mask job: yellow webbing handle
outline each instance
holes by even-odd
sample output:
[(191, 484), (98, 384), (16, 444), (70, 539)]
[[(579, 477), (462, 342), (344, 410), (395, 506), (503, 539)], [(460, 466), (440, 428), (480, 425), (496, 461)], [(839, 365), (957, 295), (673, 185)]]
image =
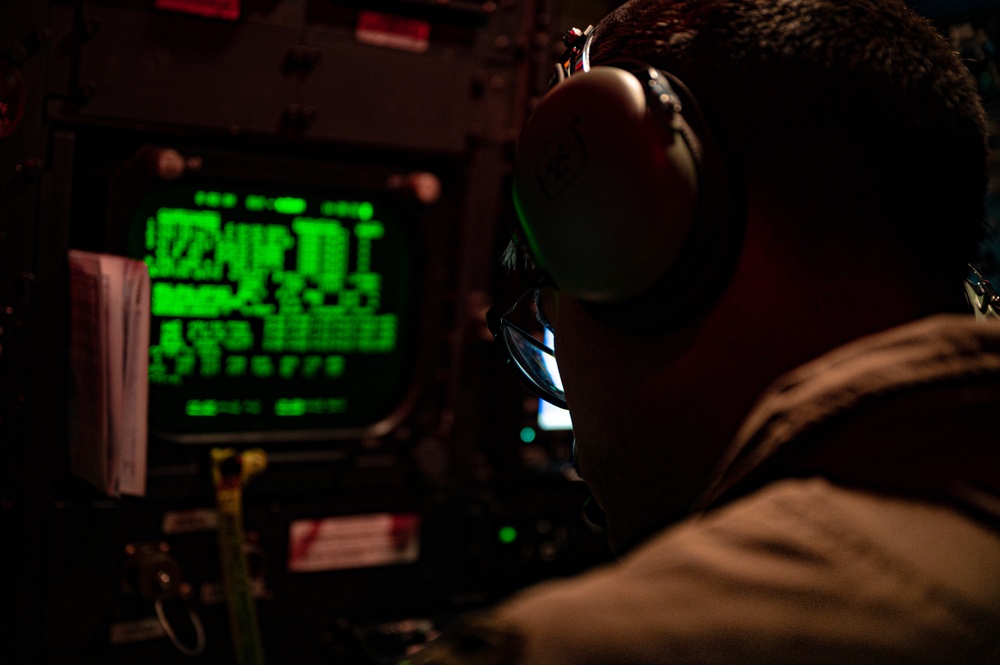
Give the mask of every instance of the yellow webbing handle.
[(231, 448), (222, 449), (216, 448), (211, 451), (218, 518), (218, 537), (220, 560), (233, 645), (239, 665), (264, 665), (265, 661), (255, 601), (250, 583), (248, 566), (244, 548), (245, 537), (243, 528), (242, 487), (249, 479), (261, 473), (266, 467), (267, 462), (266, 453), (259, 449), (246, 450), (241, 453)]

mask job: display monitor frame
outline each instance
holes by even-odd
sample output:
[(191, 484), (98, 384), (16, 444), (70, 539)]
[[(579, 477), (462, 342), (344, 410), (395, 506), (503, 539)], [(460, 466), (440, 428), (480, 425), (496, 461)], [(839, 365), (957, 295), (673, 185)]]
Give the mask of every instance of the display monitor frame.
[[(151, 356), (150, 436), (180, 444), (283, 444), (384, 436), (397, 428), (415, 406), (421, 382), (419, 350), (425, 331), (420, 315), (425, 295), (421, 206), (409, 192), (399, 190), (387, 168), (335, 163), (325, 160), (189, 148), (175, 152), (194, 157), (198, 166), (175, 178), (136, 176), (135, 169), (122, 169), (112, 183), (110, 207), (127, 255), (146, 260), (151, 269), (151, 349), (163, 350), (164, 323), (173, 339), (192, 346), (192, 321), (215, 346), (215, 378), (200, 376), (175, 385), (177, 356), (164, 384), (164, 363)], [(308, 312), (285, 320), (308, 320), (310, 313), (338, 304), (353, 308), (347, 317), (308, 321), (307, 337), (326, 336), (321, 349), (303, 349), (300, 339), (276, 343), (272, 334), (267, 352), (261, 347), (264, 318), (236, 315), (179, 317), (180, 310), (206, 298), (190, 296), (197, 278), (164, 277), (164, 267), (156, 258), (156, 230), (173, 235), (173, 244), (219, 243), (227, 236), (230, 252), (262, 244), (262, 255), (283, 243), (292, 245), (284, 250), (302, 260), (302, 245), (309, 239), (322, 263), (330, 251), (342, 253), (335, 292), (318, 287), (317, 279), (329, 281), (332, 276), (279, 270), (255, 284), (273, 302), (290, 280), (301, 282), (288, 302)], [(367, 349), (343, 353), (343, 343), (359, 330), (366, 330)], [(315, 388), (280, 396), (279, 372), (300, 372), (284, 385)], [(219, 376), (242, 354), (244, 370), (242, 382)], [(207, 282), (227, 300), (240, 289), (224, 279)], [(146, 163), (160, 148), (144, 146), (135, 162)], [(257, 353), (238, 353), (248, 337), (256, 337)], [(338, 393), (352, 388), (352, 379), (366, 384), (351, 396)], [(256, 377), (250, 372), (256, 358), (260, 369), (271, 376)], [(268, 302), (240, 302), (266, 311)], [(342, 335), (326, 335), (327, 328), (340, 325)], [(277, 317), (272, 310), (269, 320), (272, 330)], [(377, 403), (369, 408), (362, 406), (369, 399)], [(207, 230), (191, 231), (201, 223)], [(309, 301), (321, 304), (310, 310)]]

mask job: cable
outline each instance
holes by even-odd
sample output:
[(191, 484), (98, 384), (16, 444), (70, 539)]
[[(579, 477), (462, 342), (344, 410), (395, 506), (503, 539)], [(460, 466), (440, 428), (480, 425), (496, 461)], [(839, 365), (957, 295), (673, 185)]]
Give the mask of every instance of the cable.
[(199, 616), (193, 608), (188, 607), (188, 615), (195, 630), (196, 636), (196, 644), (192, 647), (185, 646), (179, 639), (165, 613), (162, 596), (157, 596), (153, 603), (158, 619), (166, 634), (177, 649), (185, 656), (194, 657), (200, 656), (204, 650), (206, 642), (204, 628)]

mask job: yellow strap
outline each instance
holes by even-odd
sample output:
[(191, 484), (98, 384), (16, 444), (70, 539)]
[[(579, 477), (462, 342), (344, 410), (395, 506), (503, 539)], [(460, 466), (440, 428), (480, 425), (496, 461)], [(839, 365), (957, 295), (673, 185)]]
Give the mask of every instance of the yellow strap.
[(233, 449), (216, 449), (211, 450), (216, 501), (219, 518), (218, 536), (220, 560), (233, 645), (239, 665), (265, 665), (263, 647), (244, 546), (245, 538), (243, 528), (242, 489), (246, 482), (266, 469), (266, 453), (259, 449), (246, 450), (240, 453)]

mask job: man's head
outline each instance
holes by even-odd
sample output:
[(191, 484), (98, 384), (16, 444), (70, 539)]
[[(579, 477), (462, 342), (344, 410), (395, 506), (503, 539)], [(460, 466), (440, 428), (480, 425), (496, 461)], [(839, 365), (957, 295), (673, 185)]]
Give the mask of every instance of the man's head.
[(779, 374), (847, 340), (946, 308), (960, 295), (963, 265), (980, 232), (985, 174), (984, 119), (971, 78), (933, 28), (893, 0), (708, 0), (671, 2), (665, 0), (629, 2), (598, 25), (591, 52), (592, 65), (622, 58), (638, 59), (681, 78), (699, 101), (719, 140), (727, 146), (734, 175), (746, 195), (746, 234), (737, 265), (721, 297), (703, 315), (665, 333), (635, 334), (593, 317), (585, 302), (559, 293), (546, 313), (555, 326), (559, 361), (574, 422), (581, 470), (608, 514), (609, 538), (622, 550), (687, 509), (755, 398)]
[[(851, 241), (879, 233), (914, 259), (912, 279), (923, 287), (957, 290), (968, 254), (982, 230), (982, 195), (985, 185), (985, 119), (971, 76), (930, 22), (913, 14), (901, 0), (718, 0), (640, 1), (626, 3), (597, 26), (591, 57), (594, 63), (632, 57), (678, 76), (686, 83), (731, 149), (733, 165), (746, 182), (753, 198), (769, 197), (788, 214), (771, 222), (784, 225), (778, 231), (797, 243), (824, 244), (839, 234)], [(824, 228), (826, 212), (840, 220), (833, 228)]]

